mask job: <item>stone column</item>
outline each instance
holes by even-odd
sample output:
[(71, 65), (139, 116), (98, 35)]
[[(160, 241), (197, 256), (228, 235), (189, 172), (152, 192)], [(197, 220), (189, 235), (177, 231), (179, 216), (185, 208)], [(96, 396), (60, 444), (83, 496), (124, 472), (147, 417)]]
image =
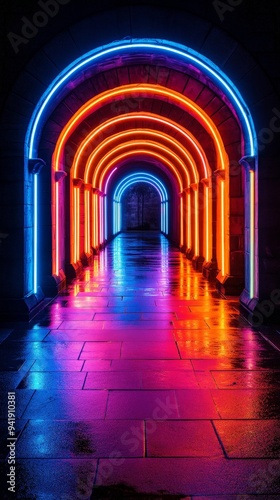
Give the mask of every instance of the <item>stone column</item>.
[(197, 183), (191, 184), (191, 188), (193, 192), (193, 201), (192, 205), (193, 209), (193, 213), (192, 224), (194, 228), (193, 235), (193, 240), (194, 244), (193, 247), (194, 251), (194, 255), (192, 259), (192, 263), (193, 267), (196, 271), (202, 271), (202, 266), (204, 261), (203, 250), (203, 229), (204, 223), (203, 219), (204, 211), (204, 202), (203, 183)]
[[(219, 270), (216, 280), (217, 289), (226, 295), (238, 295), (242, 292), (244, 285), (244, 255), (243, 251), (244, 229), (243, 201), (242, 182), (241, 177), (232, 179), (226, 170), (216, 170), (214, 173), (216, 177), (217, 207), (217, 262)], [(222, 227), (221, 218), (224, 215), (224, 228)], [(222, 256), (222, 248), (224, 245), (224, 262)], [(224, 198), (224, 208), (222, 201), (222, 195)], [(224, 269), (222, 268), (224, 263)]]

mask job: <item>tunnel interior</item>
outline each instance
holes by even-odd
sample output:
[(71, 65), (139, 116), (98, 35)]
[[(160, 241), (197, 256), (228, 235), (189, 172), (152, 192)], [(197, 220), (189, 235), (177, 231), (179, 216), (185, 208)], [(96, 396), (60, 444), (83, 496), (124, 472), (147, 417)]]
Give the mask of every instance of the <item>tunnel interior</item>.
[(161, 200), (160, 195), (156, 188), (146, 182), (137, 182), (130, 187), (129, 185), (125, 192), (124, 190), (123, 197), (121, 219), (121, 231), (136, 230), (155, 230), (159, 231), (161, 228)]
[[(97, 49), (67, 68), (38, 106), (30, 125), (27, 140), (29, 156), (43, 158), (46, 165), (34, 179), (34, 231), (40, 235), (34, 244), (35, 262), (40, 260), (40, 265), (34, 266), (34, 288), (40, 286), (47, 295), (55, 294), (59, 282), (62, 289), (67, 278), (74, 278), (110, 240), (122, 230), (158, 228), (192, 261), (194, 269), (210, 279), (216, 279), (217, 287), (225, 294), (240, 294), (245, 287), (253, 297), (257, 285), (254, 279), (255, 239), (254, 201), (255, 179), (254, 163), (239, 162), (248, 156), (254, 161), (254, 135), (247, 108), (234, 86), (230, 88), (227, 78), (200, 55), (194, 55), (170, 42), (151, 43), (145, 40), (126, 44), (111, 44), (105, 49)], [(145, 192), (159, 199), (152, 209), (158, 222), (145, 220), (143, 206), (140, 219), (140, 196)], [(132, 222), (132, 192), (138, 199), (137, 221)], [(49, 198), (52, 202), (50, 211)]]

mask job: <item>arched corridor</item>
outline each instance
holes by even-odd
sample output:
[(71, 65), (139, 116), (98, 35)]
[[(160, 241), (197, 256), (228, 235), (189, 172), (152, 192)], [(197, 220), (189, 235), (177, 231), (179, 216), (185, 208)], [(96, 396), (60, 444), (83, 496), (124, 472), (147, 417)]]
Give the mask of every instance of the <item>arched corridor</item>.
[(280, 498), (279, 354), (280, 350), (280, 142), (279, 3), (275, 0), (171, 0), (103, 1), (75, 0), (1, 0), (0, 183), (0, 441), (1, 495), (22, 500), (230, 500)]
[[(128, 43), (114, 42), (85, 54), (64, 69), (39, 101), (29, 124), (26, 137), (26, 154), (32, 164), (46, 162), (52, 164), (51, 181), (48, 167), (38, 178), (35, 170), (34, 185), (34, 234), (40, 231), (37, 220), (46, 218), (45, 210), (49, 210), (49, 205), (38, 209), (43, 189), (52, 192), (51, 232), (46, 230), (34, 241), (33, 289), (44, 288), (49, 260), (38, 262), (42, 246), (52, 259), (52, 274), (56, 284), (63, 281), (63, 277), (77, 275), (83, 262), (89, 262), (92, 256), (121, 230), (122, 190), (132, 182), (147, 181), (161, 192), (161, 229), (192, 261), (195, 269), (216, 280), (218, 288), (224, 293), (240, 295), (244, 287), (251, 301), (259, 291), (254, 267), (257, 257), (255, 244), (256, 234), (255, 194), (257, 178), (257, 153), (255, 128), (249, 110), (238, 90), (225, 74), (203, 55), (176, 43), (163, 40), (135, 39)], [(64, 106), (71, 101), (71, 114), (57, 104), (63, 100)], [(117, 64), (113, 58), (116, 52), (121, 56)], [(238, 162), (246, 166), (244, 172)], [(247, 230), (250, 238), (244, 237)]]
[[(55, 296), (65, 288), (66, 281), (76, 277), (91, 260), (122, 228), (123, 195), (130, 182), (146, 182), (159, 191), (161, 199), (160, 228), (203, 276), (214, 282), (222, 294), (239, 296), (243, 312), (250, 317), (277, 289), (277, 274), (273, 273), (278, 245), (275, 229), (267, 229), (266, 211), (259, 210), (258, 200), (268, 191), (262, 188), (278, 175), (274, 136), (278, 133), (278, 111), (272, 87), (260, 64), (254, 63), (248, 51), (229, 34), (216, 27), (211, 15), (209, 30), (197, 11), (184, 16), (184, 30), (176, 30), (182, 25), (181, 10), (171, 7), (173, 23), (169, 23), (166, 9), (155, 5), (148, 15), (149, 23), (138, 24), (138, 13), (143, 23), (145, 7), (123, 7), (124, 20), (131, 19), (129, 26), (120, 24), (119, 11), (112, 5), (107, 14), (100, 12), (101, 32), (96, 14), (76, 22), (70, 9), (71, 22), (59, 36), (45, 42), (30, 59), (9, 91), (1, 118), (4, 191), (3, 212), (6, 221), (3, 227), (3, 243), (1, 247), (1, 317), (31, 318), (45, 305), (45, 298)], [(269, 128), (265, 127), (267, 106), (275, 102)], [(7, 186), (11, 181), (17, 194), (17, 205)], [(10, 266), (18, 279), (9, 280)], [(254, 74), (258, 75), (258, 93), (254, 84)], [(239, 66), (239, 54), (243, 54), (244, 66)], [(20, 130), (15, 143), (13, 130)], [(32, 93), (28, 88), (32, 74)], [(273, 314), (278, 315), (278, 303)], [(72, 50), (65, 50), (69, 43)]]

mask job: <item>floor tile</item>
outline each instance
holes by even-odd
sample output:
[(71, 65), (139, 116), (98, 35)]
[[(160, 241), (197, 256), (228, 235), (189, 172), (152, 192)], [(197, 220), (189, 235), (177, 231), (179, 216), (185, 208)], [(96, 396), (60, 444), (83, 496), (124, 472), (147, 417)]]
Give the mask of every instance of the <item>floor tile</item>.
[[(22, 418), (24, 412), (27, 406), (35, 393), (35, 390), (14, 390), (15, 396), (15, 403), (16, 409), (15, 407), (16, 418)], [(5, 391), (0, 392), (0, 419), (7, 419), (7, 410), (8, 392), (11, 392), (9, 388)]]
[(66, 330), (69, 329), (69, 330), (74, 329), (74, 330), (78, 329), (93, 330), (102, 328), (103, 322), (100, 323), (92, 321), (83, 321), (79, 320), (75, 321), (71, 320), (73, 321), (62, 321), (58, 329)]
[(106, 360), (94, 359), (92, 360), (84, 360), (83, 371), (87, 371), (88, 372), (92, 371), (94, 372), (99, 371), (103, 371), (110, 370), (112, 364), (112, 360)]
[(277, 359), (271, 360), (267, 359), (253, 358), (247, 358), (247, 360), (245, 355), (244, 357), (240, 357), (224, 359), (223, 358), (217, 359), (192, 359), (192, 363), (194, 370), (211, 370), (215, 371), (222, 370), (274, 370), (279, 370), (279, 360)]
[(22, 341), (39, 342), (43, 340), (47, 335), (50, 331), (50, 329), (46, 328), (38, 328), (40, 329), (26, 330), (15, 329), (9, 336), (8, 339), (10, 341)]
[(84, 389), (124, 389), (122, 390), (131, 389), (141, 389), (142, 385), (142, 376), (141, 372), (132, 372), (127, 371), (123, 372), (119, 371), (115, 372), (114, 371), (108, 372), (109, 371), (102, 372), (100, 371), (96, 372), (91, 371), (87, 375), (86, 381), (85, 382)]
[(33, 389), (40, 390), (61, 389), (74, 390), (78, 389), (82, 389), (84, 384), (86, 375), (82, 372), (63, 372), (59, 371), (53, 372), (32, 371), (25, 376), (21, 381), (17, 387), (19, 389)]
[(49, 333), (44, 340), (47, 342), (68, 341), (68, 342), (77, 340), (84, 341), (130, 341), (134, 340), (141, 341), (163, 341), (167, 340), (172, 341), (174, 340), (172, 330), (150, 330), (145, 328), (145, 330), (134, 329), (130, 329), (126, 327), (126, 328), (114, 330), (115, 329), (101, 329), (92, 331), (88, 330), (54, 330)]
[(212, 425), (210, 421), (155, 421), (152, 431), (146, 430), (147, 438), (147, 457), (214, 457), (223, 456), (223, 452)]
[(178, 409), (179, 413), (181, 419), (208, 419), (219, 418), (216, 407), (212, 398), (210, 391), (206, 390), (198, 389), (189, 389), (185, 390), (176, 390), (176, 396), (178, 405)]
[(217, 387), (215, 380), (212, 375), (212, 372), (208, 371), (195, 371), (194, 374), (198, 384), (201, 389), (216, 389)]
[(179, 418), (178, 408), (176, 398), (174, 391), (169, 390), (155, 391), (117, 391), (109, 392), (108, 404), (106, 414), (106, 419), (154, 419)]
[(179, 357), (178, 351), (175, 342), (165, 341), (167, 342), (138, 342), (133, 341), (129, 342), (123, 342), (121, 353), (121, 359), (126, 359), (178, 359)]
[[(10, 435), (8, 427), (9, 425), (7, 419), (7, 414), (5, 419), (0, 419), (0, 459), (5, 459), (9, 454), (9, 449), (7, 445), (9, 444), (8, 438), (11, 437), (15, 438), (18, 440), (20, 435), (22, 432), (27, 423), (27, 420), (25, 420), (17, 418), (15, 424), (10, 427), (14, 427), (15, 430), (11, 429), (11, 432), (15, 433), (14, 434), (13, 436)], [(19, 441), (17, 441), (16, 446), (18, 442)], [(17, 447), (16, 450), (17, 452)]]
[(280, 385), (280, 371), (269, 371), (268, 373), (264, 371), (256, 371), (252, 370), (248, 371), (247, 370), (237, 371), (231, 370), (230, 372), (218, 371), (211, 371), (213, 377), (216, 382), (218, 388), (224, 389), (228, 388), (233, 389), (259, 389), (272, 388), (279, 389)]
[(0, 375), (1, 373), (2, 372), (15, 372), (21, 369), (25, 362), (25, 359), (19, 359), (3, 358), (2, 360), (1, 358), (0, 371)]
[(228, 457), (233, 458), (280, 458), (280, 420), (245, 420), (241, 422), (234, 420), (222, 420), (213, 422)]
[(170, 321), (160, 321), (162, 320), (154, 321), (156, 320), (145, 321), (145, 323), (143, 326), (143, 321), (138, 321), (104, 321), (103, 326), (104, 329), (121, 329), (125, 328), (134, 329), (141, 329), (145, 328), (150, 329), (168, 329), (172, 328), (172, 325)]
[(156, 312), (142, 312), (141, 317), (142, 320), (167, 320), (172, 321), (174, 318), (175, 320), (175, 313), (171, 312), (160, 312), (154, 311)]
[(218, 412), (222, 419), (275, 419), (279, 418), (280, 407), (279, 392), (278, 390), (269, 390), (240, 389), (236, 390), (231, 389), (210, 390)]
[(185, 320), (174, 320), (172, 321), (174, 328), (179, 329), (203, 329), (208, 327), (208, 325), (205, 320), (201, 319), (189, 319)]
[(167, 371), (188, 370), (193, 371), (192, 363), (188, 360), (174, 359), (165, 360), (161, 359), (155, 359), (151, 360), (147, 359), (140, 360), (122, 359), (119, 360), (112, 360), (112, 370), (119, 370), (123, 371), (126, 370), (130, 371), (133, 370), (156, 371)]
[(136, 321), (141, 319), (141, 314), (139, 313), (127, 313), (129, 312), (123, 313), (114, 313), (107, 312), (105, 313), (96, 313), (94, 316), (94, 321)]
[(23, 378), (25, 374), (23, 371), (11, 372), (13, 371), (9, 371), (7, 372), (0, 372), (0, 391), (4, 392), (5, 391), (14, 391)]
[(30, 371), (41, 372), (78, 372), (82, 370), (84, 364), (84, 360), (58, 359), (40, 359), (36, 360), (30, 369)]
[(41, 342), (21, 342), (19, 343), (11, 342), (3, 347), (2, 352), (0, 349), (0, 356), (11, 356), (11, 358), (16, 357), (23, 357), (27, 359), (51, 359), (55, 358), (72, 359), (77, 359), (81, 351), (83, 346), (83, 342), (58, 342), (53, 345), (51, 343)]
[[(59, 460), (53, 459), (48, 460), (44, 459), (36, 459), (28, 460), (18, 459), (16, 472), (17, 494), (17, 499), (40, 500), (65, 500), (72, 500), (80, 498), (84, 500), (90, 500), (92, 489), (97, 467), (97, 459), (74, 459), (70, 460), (60, 459)], [(6, 464), (2, 464), (3, 473), (1, 475), (3, 479), (8, 471)], [(5, 483), (1, 485), (2, 492), (6, 490), (6, 477)]]
[(121, 342), (86, 342), (80, 356), (80, 359), (116, 359), (120, 358), (121, 352)]
[(151, 371), (143, 371), (142, 378), (143, 389), (178, 389), (195, 388), (199, 388), (198, 383), (194, 374), (192, 371), (163, 371), (165, 370), (157, 371)]
[(0, 328), (0, 343), (1, 343), (9, 337), (13, 331), (13, 328)]
[(143, 458), (127, 459), (122, 464), (121, 460), (115, 464), (103, 458), (99, 461), (97, 474), (95, 482), (95, 486), (124, 485), (131, 488), (132, 494), (131, 498), (138, 493), (155, 494), (160, 495), (161, 491), (166, 491), (170, 494), (184, 496), (188, 495), (201, 496), (214, 496), (215, 500), (219, 500), (220, 495), (227, 493), (235, 496), (236, 500), (244, 500), (236, 495), (244, 495), (257, 493), (261, 483), (264, 484), (265, 494), (280, 494), (279, 479), (273, 476), (271, 482), (257, 481), (259, 470), (267, 470), (274, 463), (269, 459), (264, 460), (254, 459), (234, 459), (230, 460), (218, 457), (208, 458), (162, 458)]
[(55, 390), (50, 391), (44, 390), (36, 391), (33, 397), (22, 416), (28, 419), (42, 419), (46, 420), (55, 419), (99, 419), (104, 418), (105, 414), (107, 399), (108, 395), (107, 391), (88, 391), (78, 390), (74, 391), (68, 390), (61, 391)]
[[(144, 422), (131, 420), (127, 421), (101, 420), (92, 420), (66, 421), (56, 420), (52, 421), (30, 420), (26, 426), (17, 443), (17, 458), (39, 458), (50, 459), (102, 457), (106, 457), (121, 456), (125, 458), (130, 457), (143, 457), (145, 449), (144, 426)], [(137, 432), (133, 431), (137, 428)]]

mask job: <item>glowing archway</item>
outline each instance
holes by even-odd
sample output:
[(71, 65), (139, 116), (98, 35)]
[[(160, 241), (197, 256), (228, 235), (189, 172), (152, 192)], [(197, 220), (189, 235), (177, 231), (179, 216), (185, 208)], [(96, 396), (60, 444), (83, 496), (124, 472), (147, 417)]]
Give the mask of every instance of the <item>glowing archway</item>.
[(99, 60), (104, 59), (108, 56), (114, 53), (131, 52), (142, 49), (146, 52), (154, 52), (167, 54), (183, 60), (185, 63), (189, 63), (207, 75), (228, 98), (239, 117), (242, 127), (245, 140), (245, 145), (244, 155), (249, 156), (255, 156), (257, 153), (257, 141), (254, 126), (251, 115), (243, 99), (238, 90), (231, 80), (211, 61), (201, 54), (180, 44), (164, 40), (157, 40), (157, 43), (150, 39), (139, 40), (131, 39), (129, 43), (117, 42), (113, 42), (101, 49), (99, 48), (93, 50), (79, 58), (61, 72), (48, 88), (38, 103), (33, 113), (27, 133), (26, 150), (28, 158), (32, 158), (36, 157), (38, 139), (38, 135), (45, 120), (45, 114), (48, 114), (52, 106), (52, 101), (56, 99), (59, 94), (63, 89), (78, 73), (95, 64)]
[[(101, 49), (97, 49), (85, 55), (66, 68), (52, 83), (42, 97), (35, 109), (31, 119), (26, 138), (26, 157), (30, 159), (36, 158), (40, 134), (46, 119), (49, 115), (55, 102), (67, 91), (67, 84), (82, 71), (111, 54), (115, 53), (132, 52), (139, 49), (149, 52), (163, 53), (179, 59), (185, 63), (190, 64), (206, 75), (213, 83), (228, 99), (241, 125), (244, 142), (243, 156), (255, 157), (257, 153), (257, 145), (256, 136), (251, 116), (238, 90), (222, 71), (206, 58), (192, 50), (178, 44), (160, 40), (155, 43), (150, 40), (131, 40), (131, 43), (115, 42)], [(249, 280), (250, 297), (254, 297), (255, 291), (254, 275), (255, 237), (255, 209), (253, 204), (255, 193), (255, 173), (254, 168), (250, 169), (248, 198), (250, 207), (249, 216), (250, 237), (249, 250), (250, 255)], [(37, 178), (35, 174), (34, 180), (34, 277), (33, 281), (35, 294), (37, 287), (37, 244), (38, 218), (37, 209), (38, 203)], [(209, 123), (201, 110), (194, 108), (193, 103), (189, 103), (188, 110), (191, 114), (196, 112), (196, 116), (202, 121), (213, 139), (213, 129), (208, 128)], [(221, 175), (220, 184), (221, 214), (226, 218), (224, 200), (227, 196), (224, 183), (225, 179)], [(219, 159), (223, 159), (223, 144), (214, 140)], [(218, 170), (225, 170), (226, 162), (218, 165)], [(59, 195), (59, 189), (57, 184), (55, 190), (57, 202)], [(225, 226), (221, 226), (222, 237), (225, 237)], [(169, 95), (169, 91), (162, 91), (161, 97)], [(59, 165), (56, 171), (60, 169)]]
[[(92, 202), (93, 206), (92, 217), (92, 246), (95, 248), (105, 241), (101, 238), (107, 234), (107, 191), (109, 182), (116, 171), (121, 162), (130, 158), (136, 159), (138, 156), (145, 157), (156, 158), (160, 163), (166, 165), (170, 171), (174, 171), (174, 178), (176, 179), (177, 191), (179, 193), (183, 185), (180, 177), (170, 159), (163, 154), (164, 152), (163, 148), (158, 150), (156, 143), (150, 150), (141, 142), (142, 149), (136, 149), (134, 143), (132, 143), (132, 150), (123, 152), (115, 157), (110, 161), (104, 170), (110, 172), (104, 186), (104, 191), (94, 187), (90, 184), (85, 184), (93, 193), (93, 198)], [(74, 263), (79, 260), (79, 238), (80, 216), (80, 188), (82, 183), (73, 178), (73, 234), (71, 246), (72, 252), (72, 258)], [(85, 227), (90, 228), (90, 210), (88, 208), (85, 213)], [(155, 182), (156, 177), (146, 173), (146, 181), (151, 181)], [(167, 202), (167, 193), (165, 193), (162, 200), (163, 204)], [(126, 145), (122, 145), (119, 149), (125, 149)], [(120, 152), (117, 147), (115, 155)], [(163, 186), (161, 182), (157, 180), (158, 184)], [(89, 207), (89, 201), (84, 203)], [(89, 242), (86, 251), (90, 249)], [(169, 227), (165, 225), (166, 230)], [(88, 236), (87, 241), (91, 239)], [(165, 232), (163, 227), (161, 228)]]
[[(146, 85), (124, 85), (115, 90), (107, 91), (92, 99), (80, 108), (66, 125), (61, 133), (55, 149), (54, 158), (54, 167), (56, 171), (63, 162), (63, 149), (68, 139), (73, 132), (82, 121), (102, 104), (113, 101), (125, 95), (132, 96), (134, 91), (137, 95), (151, 95), (158, 98), (168, 99), (187, 110), (199, 120), (210, 135), (214, 144), (217, 156), (217, 162), (218, 170), (225, 170), (228, 165), (228, 159), (224, 147), (222, 139), (216, 127), (207, 114), (189, 99), (175, 92), (160, 86)], [(221, 272), (223, 276), (226, 274), (228, 262), (226, 256), (228, 245), (225, 241), (228, 237), (228, 231), (226, 226), (228, 219), (225, 204), (226, 196), (225, 177), (220, 178), (218, 186), (218, 195), (221, 199), (223, 210), (221, 210), (220, 231), (221, 244), (219, 258), (221, 265)], [(196, 218), (196, 225), (195, 248), (197, 253), (199, 253), (198, 227), (198, 212)], [(198, 193), (195, 189), (195, 206), (198, 207)], [(183, 208), (183, 203), (181, 200), (181, 211)], [(183, 184), (179, 190), (183, 191)], [(58, 198), (56, 198), (56, 206), (58, 203)], [(55, 241), (58, 241), (58, 233)], [(179, 243), (182, 244), (181, 238)]]
[(114, 208), (113, 209), (113, 216), (114, 220), (113, 224), (114, 228), (114, 234), (117, 234), (121, 229), (121, 199), (124, 192), (130, 186), (139, 182), (144, 182), (150, 184), (155, 187), (158, 192), (160, 196), (162, 206), (161, 217), (161, 231), (166, 234), (168, 233), (168, 194), (166, 189), (164, 185), (156, 176), (149, 174), (145, 172), (138, 172), (133, 174), (128, 175), (121, 180), (117, 186), (114, 192), (113, 197)]
[[(103, 134), (106, 136), (106, 131), (117, 128), (118, 125), (126, 126), (130, 121), (134, 122), (135, 121), (144, 120), (152, 124), (159, 124), (169, 128), (174, 132), (179, 133), (182, 141), (185, 140), (188, 147), (188, 151), (192, 152), (197, 155), (199, 162), (197, 161), (197, 166), (201, 164), (201, 178), (208, 178), (211, 174), (211, 172), (206, 155), (201, 145), (195, 137), (191, 133), (191, 132), (185, 129), (180, 125), (169, 119), (161, 116), (150, 113), (140, 113), (130, 113), (114, 118), (112, 118), (103, 123), (90, 132), (86, 138), (81, 143), (78, 147), (73, 162), (73, 177), (80, 177), (81, 175), (79, 168), (81, 158), (85, 155), (85, 152), (90, 145), (95, 142), (96, 138)], [(131, 128), (127, 128), (127, 130), (131, 130)]]

